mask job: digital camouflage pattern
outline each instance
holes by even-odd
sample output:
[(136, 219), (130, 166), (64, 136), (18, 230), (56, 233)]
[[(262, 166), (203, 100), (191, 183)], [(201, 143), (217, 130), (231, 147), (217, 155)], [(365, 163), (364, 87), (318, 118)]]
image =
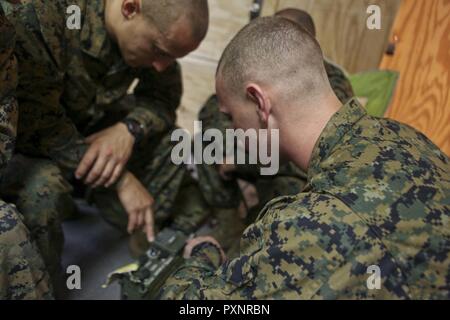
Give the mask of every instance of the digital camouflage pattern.
[[(291, 163), (280, 165), (280, 169), (277, 175), (273, 176), (260, 176), (260, 168), (256, 165), (236, 165), (236, 174), (238, 177), (253, 183), (257, 190), (260, 203), (257, 209), (262, 209), (266, 203), (278, 196), (289, 195), (293, 195), (299, 193), (305, 185), (306, 180), (306, 176), (301, 170)], [(199, 167), (201, 181), (200, 185), (207, 199), (214, 197), (220, 201), (208, 201), (213, 205), (221, 207), (226, 207), (233, 203), (238, 202), (239, 194), (237, 183), (220, 181), (221, 180), (214, 166), (203, 165)], [(232, 124), (228, 115), (220, 113), (217, 98), (214, 94), (207, 101), (200, 111), (198, 120), (202, 121), (204, 131), (214, 128), (219, 129), (223, 134), (227, 128), (232, 128)], [(353, 90), (350, 82), (343, 71), (339, 67), (332, 63), (324, 60), (325, 68), (332, 88), (335, 93), (341, 102), (345, 103), (354, 96)]]
[(36, 246), (30, 240), (31, 236), (28, 230), (25, 226), (20, 215), (15, 207), (0, 200), (0, 300), (10, 300), (25, 299), (29, 300), (44, 299), (53, 299), (52, 290), (50, 286), (50, 279), (42, 259)]
[(343, 70), (337, 65), (332, 62), (325, 59), (324, 62), (325, 69), (331, 86), (335, 94), (342, 103), (344, 104), (350, 100), (354, 96), (354, 92), (350, 81)]
[[(369, 117), (356, 99), (352, 99), (329, 121), (314, 148), (308, 172), (308, 182), (303, 192), (297, 195), (278, 198), (269, 203), (261, 213), (257, 221), (246, 229), (242, 238), (240, 257), (219, 266), (219, 252), (211, 246), (202, 250), (184, 264), (166, 283), (160, 294), (161, 299), (363, 299), (367, 298), (402, 299), (450, 299), (450, 159), (423, 135), (410, 127), (391, 120)], [(372, 265), (380, 266), (381, 274), (381, 290), (369, 290), (367, 268)]]
[(18, 108), (15, 96), (15, 91), (17, 84), (17, 66), (15, 57), (13, 53), (15, 42), (15, 34), (13, 26), (7, 21), (0, 5), (0, 173), (11, 158), (14, 150), (18, 115)]
[[(64, 1), (25, 0), (16, 10), (4, 3), (9, 18), (16, 26), (17, 36), (16, 55), (21, 67), (19, 76), (18, 97), (21, 108), (18, 130), (17, 153), (0, 186), (0, 195), (14, 200), (32, 232), (36, 232), (39, 246), (52, 275), (58, 270), (62, 243), (61, 220), (74, 209), (72, 191), (73, 173), (87, 148), (83, 137), (115, 124), (126, 117), (137, 121), (144, 126), (144, 138), (136, 147), (127, 167), (147, 188), (155, 200), (154, 212), (158, 221), (165, 220), (170, 216), (181, 185), (188, 175), (186, 168), (172, 164), (170, 156), (173, 144), (170, 140), (170, 133), (175, 127), (176, 109), (180, 102), (182, 91), (180, 66), (176, 62), (161, 74), (152, 69), (132, 68), (126, 65), (117, 46), (108, 36), (104, 20), (104, 1), (90, 1), (84, 0)], [(124, 230), (128, 216), (120, 203), (115, 190), (111, 189), (89, 190), (89, 200), (93, 202), (108, 221)], [(78, 5), (81, 9), (83, 23), (80, 31), (66, 28), (66, 10), (69, 5)], [(185, 201), (184, 213), (188, 216), (199, 213), (198, 204), (192, 204), (192, 211)], [(135, 79), (140, 80), (132, 95), (126, 93)]]
[[(7, 299), (52, 299), (51, 289), (49, 285), (49, 277), (46, 271), (45, 266), (36, 248), (30, 239), (30, 235), (22, 220), (21, 216), (15, 207), (0, 200), (0, 300)], [(13, 153), (17, 121), (17, 103), (14, 95), (14, 91), (17, 84), (17, 67), (15, 58), (12, 53), (15, 43), (15, 34), (12, 25), (6, 19), (0, 6), (0, 168), (3, 169), (7, 164)]]
[[(255, 186), (259, 202), (256, 206), (249, 208), (244, 222), (236, 213), (239, 203), (243, 197), (236, 179), (225, 181), (219, 174), (216, 166), (203, 164), (197, 166), (201, 190), (208, 203), (214, 210), (214, 215), (218, 223), (212, 233), (221, 244), (228, 255), (235, 255), (235, 250), (229, 248), (236, 248), (243, 230), (241, 226), (252, 223), (260, 211), (269, 201), (279, 196), (294, 195), (302, 191), (306, 183), (306, 174), (292, 163), (281, 164), (278, 173), (274, 176), (261, 176), (259, 165), (238, 164), (233, 178), (239, 178), (251, 183)], [(218, 129), (224, 134), (227, 128), (233, 128), (229, 116), (219, 111), (217, 96), (213, 95), (208, 100), (200, 111), (199, 116), (204, 131), (211, 129)], [(353, 91), (350, 82), (343, 71), (333, 63), (324, 60), (325, 68), (331, 85), (338, 98), (344, 103), (353, 97)]]
[[(175, 111), (179, 104), (182, 92), (181, 76), (178, 64), (174, 64), (163, 73), (158, 73), (154, 70), (128, 67), (122, 58), (118, 46), (108, 37), (104, 20), (104, 2), (80, 0), (72, 1), (63, 1), (25, 0), (15, 11), (6, 5), (10, 20), (15, 26), (17, 34), (16, 56), (20, 65), (19, 76), (18, 98), (21, 108), (18, 131), (17, 151), (28, 156), (49, 157), (71, 175), (78, 165), (86, 149), (83, 138), (100, 121), (110, 113), (111, 107), (127, 96), (127, 92), (134, 79), (140, 79), (134, 93), (134, 105), (122, 111), (126, 117), (133, 119), (144, 125), (146, 137), (157, 140), (175, 125)], [(66, 10), (69, 5), (77, 5), (81, 8), (83, 24), (81, 30), (71, 30), (66, 27)]]
[[(14, 203), (23, 216), (24, 221), (41, 253), (48, 271), (54, 280), (60, 272), (60, 262), (63, 246), (62, 213), (73, 213), (75, 209), (71, 193), (73, 188), (63, 177), (60, 170), (50, 159), (27, 158), (21, 155), (15, 155), (5, 171), (0, 184), (0, 191), (2, 196), (6, 201)], [(55, 282), (53, 286), (57, 287)]]

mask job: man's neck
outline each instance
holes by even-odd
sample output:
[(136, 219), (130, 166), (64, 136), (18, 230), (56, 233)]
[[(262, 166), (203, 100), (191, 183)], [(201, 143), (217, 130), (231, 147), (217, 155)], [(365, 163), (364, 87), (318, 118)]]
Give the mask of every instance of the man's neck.
[(334, 114), (342, 107), (342, 103), (332, 94), (316, 102), (314, 108), (310, 108), (315, 112), (302, 119), (301, 123), (290, 123), (291, 128), (287, 128), (285, 131), (286, 135), (284, 143), (286, 147), (285, 149), (289, 159), (300, 168), (306, 172), (308, 171), (309, 166), (314, 149), (323, 131)]

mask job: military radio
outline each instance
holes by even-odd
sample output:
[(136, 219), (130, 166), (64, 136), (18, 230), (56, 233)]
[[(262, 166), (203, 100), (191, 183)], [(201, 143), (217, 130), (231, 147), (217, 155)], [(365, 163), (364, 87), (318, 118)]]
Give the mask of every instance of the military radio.
[(171, 228), (167, 228), (159, 232), (146, 254), (140, 257), (137, 262), (120, 269), (110, 275), (108, 280), (108, 284), (117, 280), (119, 281), (121, 288), (121, 299), (126, 300), (149, 300), (156, 298), (161, 287), (170, 275), (174, 273), (183, 262), (182, 252), (189, 237), (181, 231)]

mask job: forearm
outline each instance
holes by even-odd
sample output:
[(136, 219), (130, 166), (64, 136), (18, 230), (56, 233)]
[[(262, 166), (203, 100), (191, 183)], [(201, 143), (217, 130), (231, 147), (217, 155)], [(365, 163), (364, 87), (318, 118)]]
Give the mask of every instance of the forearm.
[(201, 289), (205, 286), (203, 282), (206, 279), (213, 278), (221, 263), (221, 256), (218, 248), (212, 245), (209, 245), (202, 247), (197, 251), (194, 249), (192, 257), (186, 260), (182, 267), (179, 268), (176, 273), (167, 280), (160, 293), (159, 299), (174, 299), (178, 300), (183, 299), (191, 300), (206, 299)]
[(176, 111), (181, 101), (182, 89), (181, 70), (179, 65), (176, 63), (165, 71), (161, 73), (151, 70), (142, 71), (139, 79), (139, 83), (135, 90), (134, 94), (136, 101), (136, 105), (127, 117), (136, 121), (143, 126), (144, 132), (144, 137), (149, 137), (166, 132), (175, 125), (176, 117)]
[(78, 132), (74, 126), (67, 122), (65, 125), (57, 126), (55, 134), (46, 134), (47, 138), (42, 140), (44, 151), (58, 166), (62, 171), (66, 177), (72, 177), (81, 161), (88, 148), (84, 137)]
[(141, 98), (138, 103), (136, 107), (128, 114), (126, 118), (135, 121), (140, 124), (143, 129), (143, 137), (146, 138), (159, 135), (170, 130), (175, 124), (176, 118), (175, 113), (167, 112), (167, 110), (164, 110), (165, 106), (163, 104), (143, 98)]

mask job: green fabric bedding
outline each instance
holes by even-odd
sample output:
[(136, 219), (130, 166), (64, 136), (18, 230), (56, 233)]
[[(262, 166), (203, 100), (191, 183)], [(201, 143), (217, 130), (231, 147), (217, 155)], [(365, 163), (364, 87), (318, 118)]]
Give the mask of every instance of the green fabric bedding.
[(399, 74), (397, 72), (386, 70), (377, 70), (375, 71), (365, 72), (352, 75), (348, 75), (356, 96), (363, 101), (367, 100), (365, 106), (369, 114), (374, 116), (383, 117), (391, 101), (395, 89)]

